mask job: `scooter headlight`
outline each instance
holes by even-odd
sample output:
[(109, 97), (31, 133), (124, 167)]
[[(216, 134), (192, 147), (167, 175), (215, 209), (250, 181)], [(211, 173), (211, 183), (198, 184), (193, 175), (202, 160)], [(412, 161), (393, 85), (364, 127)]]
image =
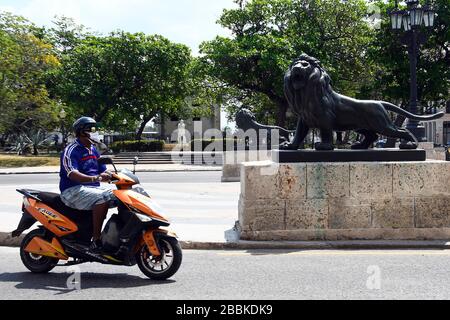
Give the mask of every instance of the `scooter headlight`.
[(131, 212), (135, 214), (136, 216), (141, 222), (146, 223), (152, 222), (156, 223), (161, 226), (168, 226), (171, 224), (167, 221), (161, 220), (150, 216), (146, 214), (138, 209), (130, 206), (129, 208)]
[(139, 220), (144, 223), (147, 223), (152, 221), (154, 220), (150, 217), (144, 214), (136, 212), (135, 210), (134, 213)]

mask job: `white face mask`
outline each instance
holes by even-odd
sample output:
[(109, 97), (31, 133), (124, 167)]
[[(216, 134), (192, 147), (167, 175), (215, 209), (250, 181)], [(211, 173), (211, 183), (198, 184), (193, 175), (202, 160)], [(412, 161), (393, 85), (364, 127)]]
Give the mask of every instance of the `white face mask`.
[(89, 137), (89, 140), (91, 140), (91, 142), (99, 144), (100, 142), (101, 144), (100, 137), (100, 136), (98, 132), (90, 132), (92, 133), (88, 133)]

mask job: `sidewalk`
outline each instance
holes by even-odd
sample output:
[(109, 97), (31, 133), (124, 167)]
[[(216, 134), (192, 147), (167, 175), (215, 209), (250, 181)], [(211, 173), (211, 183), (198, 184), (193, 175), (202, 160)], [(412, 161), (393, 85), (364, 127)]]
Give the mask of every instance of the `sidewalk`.
[[(185, 171), (189, 172), (200, 171), (222, 171), (222, 166), (193, 165), (171, 164), (139, 164), (135, 167), (137, 172), (181, 172)], [(10, 168), (0, 168), (0, 175), (21, 174), (52, 174), (59, 173), (61, 167), (57, 166), (50, 166), (46, 167), (32, 167)], [(126, 168), (132, 170), (134, 166), (130, 165), (116, 165), (117, 169), (120, 170)], [(111, 171), (113, 169), (111, 165), (110, 167)]]

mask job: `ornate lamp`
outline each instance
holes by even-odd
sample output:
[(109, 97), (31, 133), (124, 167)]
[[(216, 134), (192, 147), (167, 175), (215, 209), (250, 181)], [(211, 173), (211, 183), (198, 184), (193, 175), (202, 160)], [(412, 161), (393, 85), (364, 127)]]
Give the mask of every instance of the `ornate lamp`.
[[(405, 0), (407, 7), (405, 11), (398, 10), (398, 0), (395, 0), (395, 9), (389, 12), (391, 23), (391, 27), (393, 31), (400, 31), (402, 25), (405, 32), (401, 35), (400, 40), (402, 44), (408, 46), (408, 51), (410, 62), (410, 95), (409, 112), (416, 114), (419, 112), (419, 108), (417, 84), (417, 58), (420, 45), (424, 43), (427, 39), (426, 34), (419, 28), (423, 25), (428, 28), (433, 28), (436, 13), (431, 7), (428, 0), (424, 7), (420, 7), (419, 0)], [(412, 132), (419, 142), (426, 141), (424, 126), (417, 121), (413, 120), (408, 120), (407, 129)]]
[(397, 10), (399, 9), (397, 8), (395, 9), (389, 13), (391, 19), (392, 29), (395, 30), (400, 30), (402, 26), (403, 18), (405, 12), (401, 10)]
[(410, 16), (409, 14), (405, 14), (404, 16), (403, 14), (403, 26), (405, 31), (407, 32), (411, 30), (411, 21)]
[(424, 14), (422, 7), (418, 6), (415, 6), (410, 9), (410, 23), (412, 27), (418, 27), (422, 25), (423, 17), (423, 12)]
[(429, 5), (425, 5), (423, 9), (423, 20), (425, 27), (430, 28), (434, 27), (435, 13), (435, 12)]

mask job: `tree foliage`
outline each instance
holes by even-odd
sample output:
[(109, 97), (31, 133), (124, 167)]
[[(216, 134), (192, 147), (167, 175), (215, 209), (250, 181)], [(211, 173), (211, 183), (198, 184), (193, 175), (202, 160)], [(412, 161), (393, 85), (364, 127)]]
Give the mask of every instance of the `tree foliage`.
[(258, 109), (272, 114), (278, 109), (277, 121), (278, 125), (284, 125), (287, 103), (283, 93), (283, 76), (290, 62), (304, 52), (320, 59), (332, 76), (336, 89), (348, 94), (358, 92), (360, 86), (365, 80), (366, 59), (364, 53), (374, 31), (364, 19), (367, 14), (367, 6), (363, 0), (336, 1), (318, 0), (266, 0), (236, 1), (238, 9), (225, 10), (219, 21), (220, 25), (232, 31), (233, 38), (220, 37), (200, 45), (204, 63), (208, 65), (210, 74), (217, 78), (218, 82), (228, 86), (234, 93), (239, 92), (238, 99), (245, 104), (249, 103), (256, 104)]
[(42, 129), (53, 129), (57, 120), (55, 104), (50, 98), (46, 85), (47, 74), (52, 70), (58, 67), (59, 62), (53, 51), (52, 45), (42, 39), (42, 30), (23, 18), (6, 13), (0, 13), (0, 55), (3, 59), (0, 59), (0, 111), (2, 115), (0, 119), (0, 132), (9, 135), (21, 133), (31, 135), (31, 131)]
[(62, 64), (57, 83), (59, 95), (69, 104), (78, 109), (79, 113), (92, 116), (109, 128), (119, 128), (125, 118), (129, 123), (134, 124), (136, 120), (141, 121), (139, 136), (146, 123), (155, 117), (158, 113), (171, 114), (184, 105), (184, 99), (188, 93), (188, 83), (187, 78), (191, 61), (190, 49), (184, 45), (173, 43), (159, 35), (148, 36), (142, 33), (133, 34), (124, 32), (116, 32), (106, 37), (90, 36), (83, 40), (72, 50), (62, 57)]
[[(407, 106), (409, 102), (410, 82), (410, 71), (407, 47), (401, 43), (401, 36), (404, 32), (395, 32), (391, 30), (388, 12), (395, 7), (395, 2), (373, 1), (376, 5), (380, 7), (383, 20), (381, 27), (377, 32), (369, 47), (368, 56), (375, 69), (373, 73), (373, 81), (369, 82), (363, 87), (362, 92), (375, 98), (392, 100), (403, 106)], [(428, 31), (424, 26), (421, 30), (427, 37), (426, 42), (421, 46), (419, 51), (417, 71), (418, 81), (418, 94), (421, 105), (425, 107), (434, 105), (443, 106), (449, 98), (450, 76), (450, 31), (448, 27), (450, 23), (450, 3), (446, 0), (434, 0), (433, 5), (437, 12), (434, 29)]]

